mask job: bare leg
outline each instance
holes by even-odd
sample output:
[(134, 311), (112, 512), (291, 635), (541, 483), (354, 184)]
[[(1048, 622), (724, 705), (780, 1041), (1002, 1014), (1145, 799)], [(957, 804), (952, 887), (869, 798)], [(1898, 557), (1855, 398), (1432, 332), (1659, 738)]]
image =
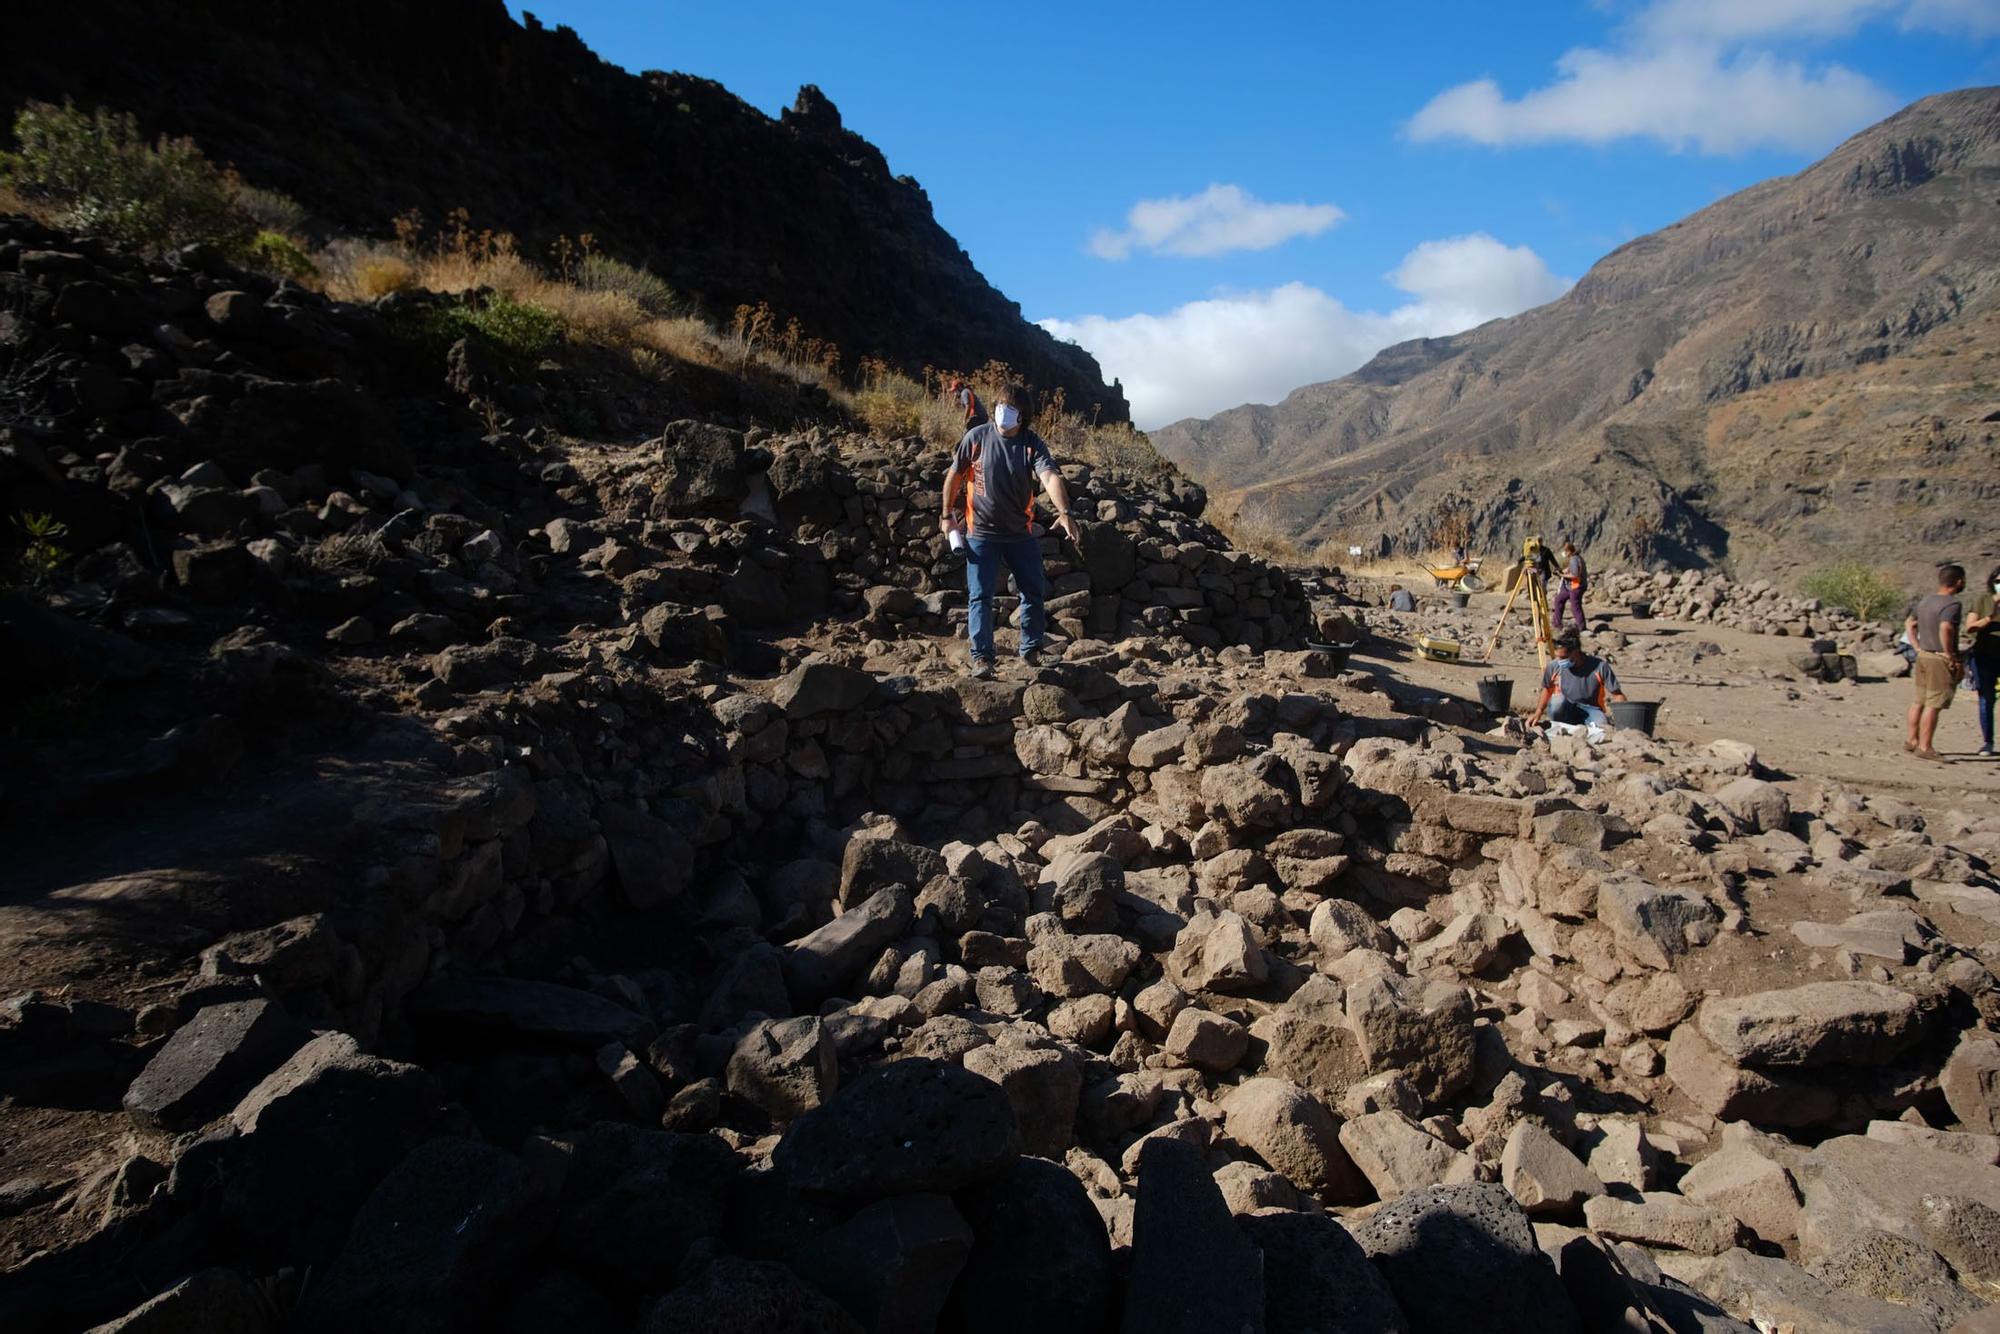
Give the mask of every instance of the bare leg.
[(1919, 750), (1929, 751), (1933, 749), (1933, 739), (1939, 716), (1939, 710), (1932, 708), (1923, 708), (1919, 731)]
[(1909, 709), (1907, 717), (1907, 744), (1911, 746), (1920, 745), (1919, 736), (1920, 717), (1923, 711), (1920, 703), (1913, 702)]

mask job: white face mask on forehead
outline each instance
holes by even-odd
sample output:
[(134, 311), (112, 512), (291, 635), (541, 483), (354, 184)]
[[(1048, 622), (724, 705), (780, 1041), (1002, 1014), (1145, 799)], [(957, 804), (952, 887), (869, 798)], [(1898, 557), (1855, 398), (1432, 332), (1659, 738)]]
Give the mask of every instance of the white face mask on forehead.
[(993, 417), (995, 425), (1002, 431), (1012, 430), (1020, 424), (1020, 414), (1016, 407), (1010, 404), (1000, 404), (995, 407)]

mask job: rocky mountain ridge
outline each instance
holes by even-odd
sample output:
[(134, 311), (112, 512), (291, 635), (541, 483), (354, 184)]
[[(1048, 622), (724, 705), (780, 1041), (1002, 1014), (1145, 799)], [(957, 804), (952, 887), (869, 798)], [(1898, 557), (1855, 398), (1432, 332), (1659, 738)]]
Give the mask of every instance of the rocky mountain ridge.
[(1559, 301), (1464, 333), (1391, 347), (1349, 377), (1300, 389), (1276, 406), (1252, 405), (1154, 433), (1160, 450), (1250, 513), (1303, 536), (1402, 552), (1427, 545), (1440, 504), (1467, 505), (1478, 545), (1509, 550), (1534, 531), (1678, 565), (1724, 564), (1744, 576), (1781, 576), (1840, 555), (1915, 569), (1946, 556), (1983, 564), (1995, 554), (1991, 526), (1977, 522), (1996, 497), (1989, 467), (2000, 395), (1999, 255), (2000, 89), (1974, 89), (1928, 98), (1853, 138), (1804, 172), (1751, 187), (1607, 255)]
[(149, 132), (191, 135), (214, 160), (232, 163), (253, 183), (284, 191), (344, 233), (383, 236), (395, 216), (415, 208), (434, 221), (463, 208), (477, 227), (513, 232), (534, 255), (558, 237), (591, 234), (602, 251), (649, 269), (726, 321), (736, 305), (764, 303), (842, 349), (850, 366), (873, 355), (916, 375), (926, 364), (969, 371), (999, 360), (1046, 391), (1061, 388), (1071, 409), (1109, 422), (1127, 419), (1127, 404), (1088, 354), (1027, 322), (935, 221), (925, 192), (843, 123), (832, 102), (811, 86), (775, 122), (709, 79), (654, 71), (634, 76), (597, 58), (570, 29), (514, 22), (500, 0), (444, 0), (415, 7), (373, 0), (331, 9), (297, 0), (158, 6), (127, 0), (92, 0), (63, 10), (35, 6), (12, 18), (0, 55), (0, 113), (33, 98), (134, 112)]

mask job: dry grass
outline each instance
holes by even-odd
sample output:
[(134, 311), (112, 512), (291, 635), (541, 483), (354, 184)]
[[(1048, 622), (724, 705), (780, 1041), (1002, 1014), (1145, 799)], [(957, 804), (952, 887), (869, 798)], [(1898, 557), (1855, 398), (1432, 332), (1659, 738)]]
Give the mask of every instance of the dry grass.
[(1294, 539), (1267, 520), (1235, 510), (1212, 506), (1204, 517), (1227, 538), (1232, 546), (1275, 563), (1293, 565), (1312, 563), (1312, 555), (1300, 547)]

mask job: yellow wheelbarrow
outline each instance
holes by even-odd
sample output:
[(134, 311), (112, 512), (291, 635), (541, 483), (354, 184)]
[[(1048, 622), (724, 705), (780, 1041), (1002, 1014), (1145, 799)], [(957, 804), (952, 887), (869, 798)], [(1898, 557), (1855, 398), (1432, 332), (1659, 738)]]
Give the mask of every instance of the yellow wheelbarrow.
[(1442, 566), (1433, 566), (1423, 562), (1418, 562), (1433, 579), (1437, 589), (1477, 593), (1483, 591), (1486, 586), (1476, 573), (1482, 561), (1476, 558), (1461, 564)]

